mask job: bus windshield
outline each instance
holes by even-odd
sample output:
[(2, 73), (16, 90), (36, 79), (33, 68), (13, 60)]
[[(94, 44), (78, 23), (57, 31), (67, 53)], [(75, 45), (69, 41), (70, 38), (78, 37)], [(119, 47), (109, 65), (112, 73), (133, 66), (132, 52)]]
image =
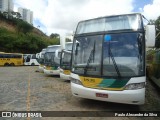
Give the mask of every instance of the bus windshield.
[(60, 64), (60, 59), (61, 53), (58, 49), (57, 52), (58, 50), (58, 56), (57, 58), (54, 54), (51, 58), (51, 62), (52, 66), (57, 66), (57, 68)]
[(44, 55), (44, 63), (47, 64), (52, 64), (55, 56), (55, 52), (58, 48), (59, 50), (60, 45), (54, 45), (47, 47), (47, 48)]
[[(145, 52), (145, 43), (144, 39), (143, 30), (137, 29), (139, 30), (134, 30), (126, 32), (127, 31), (120, 30), (117, 32), (113, 32), (107, 33), (102, 32), (102, 34), (98, 33), (91, 34), (75, 35), (74, 40), (73, 46), (72, 61), (72, 72), (77, 74), (84, 75), (100, 76), (115, 77), (136, 77), (143, 76), (145, 73), (145, 62), (144, 64), (145, 56), (144, 58)], [(124, 16), (117, 16), (115, 17), (131, 19), (134, 27), (136, 21), (139, 29), (140, 27), (137, 20), (141, 19), (140, 18), (136, 13), (135, 15), (131, 15), (131, 18), (127, 17), (130, 15)], [(87, 27), (84, 22), (83, 27), (82, 24), (78, 24), (83, 28)], [(113, 17), (109, 18), (103, 18), (106, 22), (107, 20), (108, 19), (113, 19)], [(78, 27), (78, 33), (82, 33), (80, 32), (79, 31), (79, 25)], [(85, 21), (88, 23), (91, 21)], [(132, 26), (132, 23), (128, 25)], [(114, 28), (115, 30), (116, 31), (118, 29)], [(124, 30), (124, 27), (120, 27), (123, 28)], [(125, 28), (129, 29), (128, 27)], [(125, 24), (127, 24), (126, 21)]]
[(62, 51), (61, 56), (61, 60), (60, 67), (65, 70), (70, 70), (70, 66), (71, 56), (71, 51)]
[(65, 48), (65, 50), (67, 50), (71, 51), (72, 49), (72, 45), (73, 43), (71, 41), (70, 43), (66, 43)]
[(47, 52), (46, 54), (45, 52), (44, 58), (44, 62), (47, 63), (51, 63), (52, 56), (53, 58), (55, 56), (55, 52)]

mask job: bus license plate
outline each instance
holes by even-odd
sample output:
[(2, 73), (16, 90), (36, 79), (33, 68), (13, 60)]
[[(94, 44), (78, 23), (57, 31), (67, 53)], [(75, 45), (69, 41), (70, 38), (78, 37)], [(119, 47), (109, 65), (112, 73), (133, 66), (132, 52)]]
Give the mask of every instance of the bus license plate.
[(99, 97), (108, 98), (108, 94), (96, 93), (96, 97)]

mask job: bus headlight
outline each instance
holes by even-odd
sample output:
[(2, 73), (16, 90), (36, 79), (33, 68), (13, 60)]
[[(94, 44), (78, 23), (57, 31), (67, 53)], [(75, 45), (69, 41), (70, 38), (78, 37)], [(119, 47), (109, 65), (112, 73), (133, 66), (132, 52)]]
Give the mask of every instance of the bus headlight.
[(60, 73), (63, 73), (63, 69), (59, 68)]
[(141, 89), (145, 87), (145, 82), (141, 82), (143, 83), (133, 83), (126, 85), (125, 90), (132, 90)]
[(79, 85), (82, 85), (82, 82), (80, 80), (70, 77), (71, 82)]

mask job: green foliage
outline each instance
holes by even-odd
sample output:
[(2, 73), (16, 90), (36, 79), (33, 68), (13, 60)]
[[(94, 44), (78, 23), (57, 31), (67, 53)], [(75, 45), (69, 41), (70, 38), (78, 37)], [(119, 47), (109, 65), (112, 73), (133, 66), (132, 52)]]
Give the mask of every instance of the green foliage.
[(67, 42), (71, 42), (71, 39), (67, 38), (64, 40)]
[[(11, 52), (10, 50), (11, 53), (14, 48), (13, 43), (12, 45), (12, 41), (15, 41), (16, 39), (16, 37), (14, 36), (15, 35), (9, 32), (7, 32), (7, 30), (3, 28), (0, 28), (0, 34), (1, 32), (0, 37), (0, 44), (1, 44), (0, 48), (4, 48), (1, 50), (6, 49), (7, 52), (10, 48)], [(7, 33), (9, 34), (6, 34)]]
[(3, 21), (7, 22), (8, 24), (15, 25), (17, 24), (19, 19), (15, 18), (12, 16), (7, 18), (7, 17), (4, 13), (6, 12), (2, 13), (0, 11), (0, 20)]
[(59, 44), (60, 40), (57, 38), (50, 39), (46, 37), (37, 35), (32, 33), (24, 34), (20, 32), (21, 33), (17, 34), (13, 32), (11, 32), (4, 28), (0, 27), (0, 45), (1, 43), (0, 47), (0, 51), (8, 52), (12, 52), (27, 53), (35, 53), (39, 52), (44, 48), (45, 48), (49, 45)]
[(17, 21), (17, 29), (18, 33), (21, 32), (25, 34), (29, 32), (33, 29), (33, 26), (29, 24), (28, 23), (21, 20), (20, 19), (18, 23)]
[(56, 33), (52, 33), (50, 36), (51, 40), (53, 38), (60, 38), (60, 35)]
[(160, 48), (160, 15), (157, 19), (156, 21), (155, 19), (156, 31), (156, 48)]
[(156, 27), (160, 30), (160, 15), (155, 22)]
[(60, 39), (58, 38), (53, 38), (49, 40), (49, 43), (52, 45), (59, 45), (60, 43)]
[(37, 32), (34, 31), (36, 30), (35, 28), (33, 33), (33, 29), (34, 27), (26, 22), (22, 21), (23, 20), (17, 19), (19, 15), (21, 14), (12, 12), (13, 15), (17, 14), (17, 18), (9, 17), (8, 18), (2, 13), (0, 13), (0, 22), (3, 21), (16, 28), (17, 32), (12, 32), (8, 30), (2, 26), (0, 26), (0, 51), (9, 52), (29, 53), (36, 53), (40, 52), (43, 48), (45, 48), (49, 45), (61, 44), (60, 43), (60, 41), (59, 34), (56, 33), (51, 35), (51, 38), (43, 35), (45, 34), (40, 34)]

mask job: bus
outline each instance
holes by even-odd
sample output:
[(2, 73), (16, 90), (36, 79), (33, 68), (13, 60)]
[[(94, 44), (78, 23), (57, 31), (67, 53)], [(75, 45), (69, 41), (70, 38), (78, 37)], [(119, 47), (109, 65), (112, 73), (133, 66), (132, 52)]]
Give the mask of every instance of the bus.
[(0, 66), (19, 66), (23, 65), (24, 60), (23, 59), (23, 54), (21, 53), (10, 53), (0, 52)]
[(67, 42), (65, 45), (65, 49), (62, 50), (60, 58), (60, 68), (59, 66), (60, 74), (60, 78), (64, 80), (70, 80), (70, 72), (71, 74), (70, 69), (70, 67), (71, 63), (70, 65), (71, 60), (71, 56), (72, 46), (73, 42)]
[(60, 62), (61, 61), (54, 58), (56, 58), (55, 55), (57, 50), (57, 54), (58, 52), (60, 57), (60, 52), (59, 54), (60, 48), (62, 46), (58, 45), (50, 45), (52, 46), (48, 46), (45, 52), (44, 57), (44, 74), (49, 75), (59, 75), (59, 69), (58, 69)]
[(145, 96), (146, 74), (145, 47), (153, 47), (155, 43), (155, 25), (146, 25), (144, 28), (144, 16), (139, 13), (131, 13), (133, 14), (128, 14), (108, 16), (92, 19), (82, 21), (78, 23), (74, 37), (73, 42), (72, 54), (71, 63), (71, 91), (74, 96), (79, 97), (97, 100), (104, 101), (120, 103), (140, 105), (145, 103)]
[(36, 58), (36, 54), (24, 54), (24, 65), (30, 65), (28, 66), (32, 65), (30, 66), (39, 65), (40, 65), (38, 61), (37, 62), (38, 58)]
[(152, 49), (148, 51), (147, 52), (147, 74), (150, 80), (152, 80), (160, 89), (160, 49)]
[(39, 54), (39, 59), (38, 60), (39, 64), (40, 64), (38, 68), (39, 70), (39, 72), (44, 72), (44, 56), (46, 49), (45, 47), (43, 50), (42, 48), (42, 50)]

